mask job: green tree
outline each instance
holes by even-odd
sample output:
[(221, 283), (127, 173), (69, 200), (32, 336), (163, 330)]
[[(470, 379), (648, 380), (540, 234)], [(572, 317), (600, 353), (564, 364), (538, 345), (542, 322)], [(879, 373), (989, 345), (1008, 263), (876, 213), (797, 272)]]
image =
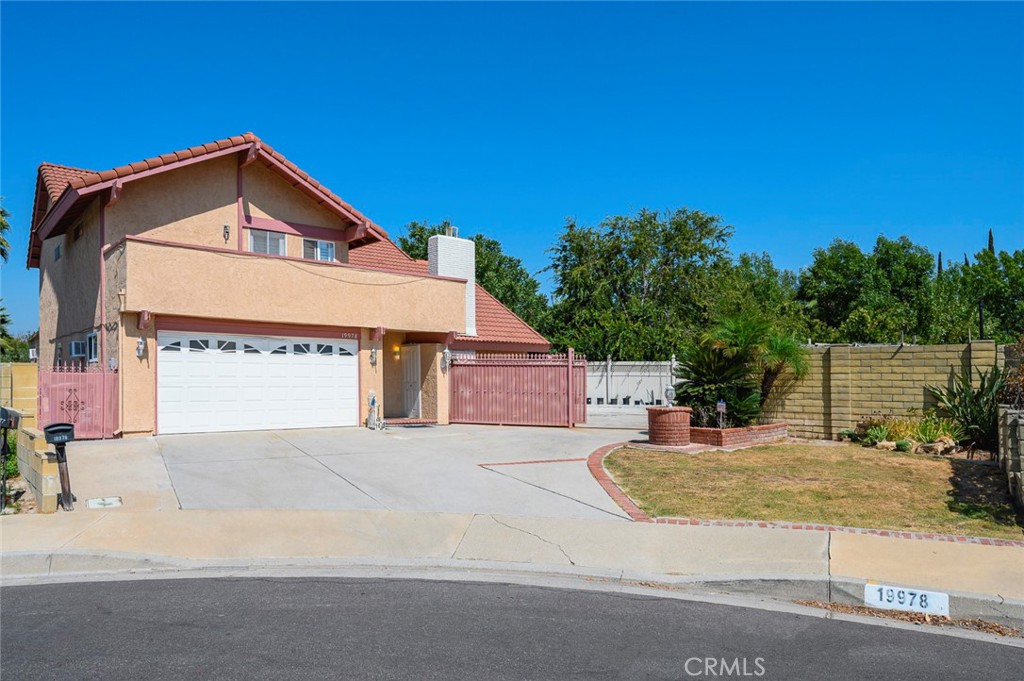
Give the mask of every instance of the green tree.
[(985, 337), (1001, 343), (1013, 343), (1024, 329), (1024, 250), (994, 253), (986, 249), (976, 253), (974, 264), (965, 270), (965, 287), (975, 306), (980, 301), (984, 306), (986, 321)]
[(836, 238), (827, 248), (815, 248), (811, 265), (801, 273), (799, 283), (799, 298), (809, 306), (812, 316), (830, 329), (839, 329), (850, 315), (860, 297), (870, 270), (870, 258), (854, 243)]
[[(521, 260), (505, 253), (499, 241), (478, 233), (469, 238), (476, 244), (476, 281), (485, 289), (526, 322), (543, 333), (547, 326), (548, 308), (547, 298), (540, 292), (540, 284), (523, 265)], [(423, 260), (428, 258), (428, 241), (432, 235), (445, 234), (452, 224), (446, 220), (438, 224), (414, 221), (407, 224), (404, 231), (398, 238), (398, 245), (411, 257)]]
[(803, 339), (828, 340), (827, 334), (808, 314), (809, 307), (806, 302), (799, 300), (798, 276), (790, 271), (777, 268), (768, 252), (758, 254), (742, 253), (728, 270), (719, 274), (715, 281), (715, 289), (711, 295), (712, 319), (717, 320), (738, 316), (770, 316), (775, 327)]
[[(16, 336), (6, 335), (0, 342), (0, 361), (5, 362), (25, 362), (29, 361), (29, 350), (30, 346), (29, 342), (30, 332)], [(6, 311), (0, 308), (0, 317), (6, 316)]]
[(699, 211), (682, 208), (667, 213), (644, 209), (634, 214), (609, 217), (596, 226), (582, 226), (570, 218), (552, 251), (552, 261), (547, 270), (553, 273), (555, 288), (552, 321), (553, 340), (560, 347), (572, 346), (592, 358), (611, 356), (620, 360), (646, 360), (665, 359), (706, 326), (712, 315), (716, 278), (730, 271), (728, 242), (733, 230), (718, 217)]
[[(8, 219), (10, 215), (6, 208), (0, 205), (0, 260), (6, 263), (9, 257), (10, 245), (6, 236), (10, 227)], [(1, 202), (3, 197), (0, 197)]]

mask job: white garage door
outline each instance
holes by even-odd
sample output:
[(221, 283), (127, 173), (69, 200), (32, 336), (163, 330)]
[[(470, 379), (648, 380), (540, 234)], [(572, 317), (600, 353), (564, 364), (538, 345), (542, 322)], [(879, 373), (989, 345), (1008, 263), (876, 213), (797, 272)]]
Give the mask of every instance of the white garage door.
[(357, 340), (256, 337), (222, 334), (178, 332), (158, 332), (157, 383), (158, 432), (162, 434), (358, 425)]

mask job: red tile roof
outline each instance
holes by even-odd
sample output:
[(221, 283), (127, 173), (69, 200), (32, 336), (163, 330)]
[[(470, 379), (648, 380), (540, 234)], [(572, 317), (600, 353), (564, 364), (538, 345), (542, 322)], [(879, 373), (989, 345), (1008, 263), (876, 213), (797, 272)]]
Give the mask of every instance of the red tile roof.
[(243, 134), (169, 153), (103, 171), (93, 171), (46, 163), (39, 167), (37, 186), (43, 186), (50, 200), (48, 206), (44, 208), (37, 192), (28, 257), (29, 266), (37, 266), (40, 243), (37, 230), (62, 195), (70, 189), (85, 195), (104, 188), (113, 180), (129, 178), (139, 173), (157, 171), (161, 168), (169, 169), (178, 163), (218, 152), (227, 153), (234, 151), (242, 152), (255, 146), (259, 160), (282, 176), (294, 186), (324, 205), (353, 218), (356, 223), (368, 224), (377, 237), (386, 239), (386, 232), (359, 211), (332, 192), (250, 131)]
[[(458, 334), (456, 339), (463, 342), (459, 345), (481, 345), (480, 349), (486, 350), (488, 345), (532, 345), (536, 351), (546, 351), (550, 346), (549, 342), (480, 285), (476, 283), (476, 316), (477, 336)], [(391, 240), (384, 240), (349, 250), (349, 262), (357, 265), (381, 267), (410, 274), (427, 274), (429, 270), (428, 261), (412, 259)]]
[[(33, 265), (33, 254), (37, 259), (39, 242), (36, 231), (46, 215), (68, 189), (85, 190), (108, 181), (159, 168), (178, 162), (224, 150), (236, 148), (240, 151), (254, 144), (258, 145), (260, 152), (273, 160), (265, 164), (280, 172), (284, 168), (340, 208), (373, 227), (381, 239), (350, 249), (349, 263), (418, 275), (429, 274), (428, 261), (412, 259), (387, 237), (387, 233), (357, 210), (318, 182), (252, 133), (251, 132), (100, 172), (49, 163), (41, 164), (38, 171), (36, 201), (29, 252), (29, 264)], [(458, 340), (464, 344), (499, 345), (537, 346), (531, 349), (542, 351), (550, 347), (549, 342), (477, 283), (476, 288), (476, 312), (477, 336), (458, 335)]]
[(541, 351), (546, 351), (550, 346), (549, 341), (540, 334), (487, 291), (480, 284), (476, 284), (476, 324), (477, 336), (457, 335), (459, 340), (484, 344), (500, 344), (537, 345)]

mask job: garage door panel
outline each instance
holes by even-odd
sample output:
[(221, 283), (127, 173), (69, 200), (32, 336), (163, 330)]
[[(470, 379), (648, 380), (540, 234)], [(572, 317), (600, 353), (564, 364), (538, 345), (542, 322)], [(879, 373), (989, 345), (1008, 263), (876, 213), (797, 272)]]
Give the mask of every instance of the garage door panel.
[(158, 336), (158, 429), (162, 433), (357, 425), (358, 415), (357, 341), (338, 340), (260, 337), (162, 331)]

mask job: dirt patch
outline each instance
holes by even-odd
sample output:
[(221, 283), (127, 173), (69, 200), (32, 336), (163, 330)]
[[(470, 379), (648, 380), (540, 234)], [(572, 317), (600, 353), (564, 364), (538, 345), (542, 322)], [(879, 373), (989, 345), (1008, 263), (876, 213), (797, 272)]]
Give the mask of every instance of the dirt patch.
[(919, 613), (880, 609), (863, 606), (856, 606), (832, 602), (824, 602), (812, 600), (797, 600), (796, 604), (823, 609), (833, 612), (875, 617), (896, 620), (916, 624), (947, 627), (953, 627), (1005, 637), (1024, 638), (1024, 633), (1019, 629), (1006, 626), (977, 618), (959, 618), (931, 615)]

